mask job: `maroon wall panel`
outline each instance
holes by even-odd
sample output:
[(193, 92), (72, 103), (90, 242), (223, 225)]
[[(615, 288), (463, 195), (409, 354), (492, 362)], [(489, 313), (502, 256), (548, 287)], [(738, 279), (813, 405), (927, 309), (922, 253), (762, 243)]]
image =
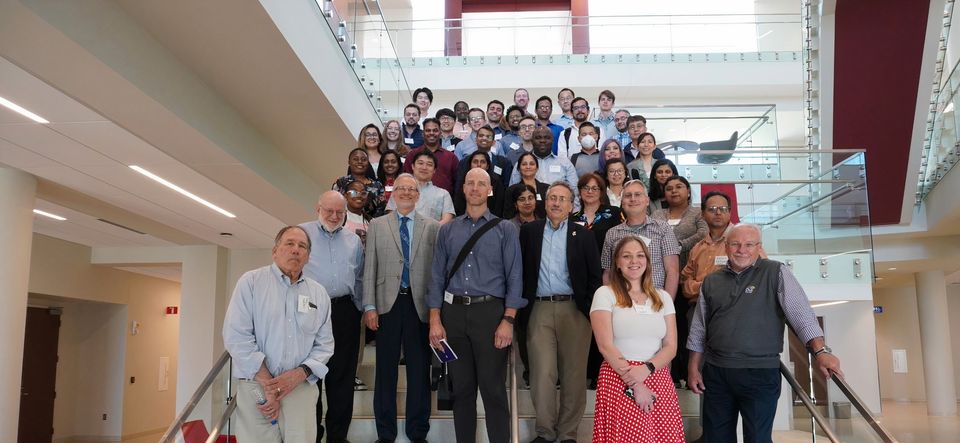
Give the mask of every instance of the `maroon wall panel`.
[[(909, 154), (929, 5), (928, 0), (897, 1), (893, 0), (843, 0), (836, 3), (836, 19), (834, 91), (834, 148), (866, 148), (867, 176), (872, 222), (878, 225), (899, 223), (905, 179), (915, 179), (915, 171), (906, 171)], [(929, 93), (929, 88), (924, 87), (920, 93)]]

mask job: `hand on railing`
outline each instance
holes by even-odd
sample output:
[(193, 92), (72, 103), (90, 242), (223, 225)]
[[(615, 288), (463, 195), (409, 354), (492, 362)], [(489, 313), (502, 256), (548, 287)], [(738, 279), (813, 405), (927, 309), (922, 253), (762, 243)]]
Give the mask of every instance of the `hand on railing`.
[(838, 357), (828, 352), (823, 352), (816, 356), (815, 355), (816, 366), (821, 372), (825, 378), (829, 379), (831, 372), (842, 378), (845, 376), (840, 368), (840, 362)]

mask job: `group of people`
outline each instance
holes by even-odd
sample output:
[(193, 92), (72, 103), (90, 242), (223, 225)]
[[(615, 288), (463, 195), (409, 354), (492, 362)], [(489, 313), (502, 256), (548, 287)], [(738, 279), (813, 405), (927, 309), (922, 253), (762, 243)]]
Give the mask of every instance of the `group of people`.
[[(353, 391), (363, 326), (376, 333), (374, 412), (379, 443), (397, 439), (397, 377), (402, 358), (407, 379), (404, 433), (413, 442), (425, 441), (430, 428), (430, 348), (453, 351), (457, 358), (447, 364), (452, 387), (455, 440), (460, 443), (476, 442), (478, 389), (484, 405), (487, 439), (496, 443), (509, 441), (509, 407), (505, 388), (508, 352), (516, 341), (536, 411), (535, 443), (576, 441), (589, 387), (596, 390), (593, 442), (684, 442), (684, 433), (676, 391), (681, 379), (703, 398), (704, 441), (734, 442), (738, 415), (743, 415), (745, 441), (770, 441), (780, 384), (778, 368), (785, 321), (807, 345), (820, 369), (840, 373), (839, 360), (831, 354), (804, 293), (789, 268), (764, 256), (759, 227), (730, 224), (731, 197), (718, 191), (705, 194), (698, 209), (691, 204), (691, 185), (659, 151), (643, 117), (614, 109), (614, 93), (603, 90), (598, 99), (600, 112), (589, 122), (589, 103), (565, 87), (557, 96), (563, 114), (551, 122), (553, 99), (541, 96), (530, 114), (528, 91), (519, 88), (509, 109), (495, 99), (483, 110), (461, 102), (425, 119), (434, 96), (428, 88), (417, 89), (402, 121), (364, 127), (348, 157), (348, 171), (317, 202), (318, 220), (284, 228), (276, 237), (272, 265), (246, 273), (239, 280), (224, 323), (224, 343), (236, 363), (241, 441), (266, 441), (346, 441), (353, 408)], [(317, 387), (322, 382), (327, 399), (326, 418)]]

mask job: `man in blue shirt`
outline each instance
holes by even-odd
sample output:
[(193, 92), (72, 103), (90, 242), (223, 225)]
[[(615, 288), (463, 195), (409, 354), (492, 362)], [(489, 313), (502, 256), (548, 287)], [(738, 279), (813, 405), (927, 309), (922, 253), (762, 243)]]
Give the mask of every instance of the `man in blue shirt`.
[(605, 137), (610, 138), (614, 137), (617, 131), (613, 109), (615, 102), (615, 96), (613, 92), (609, 90), (603, 90), (598, 97), (598, 104), (600, 111), (592, 122)]
[(552, 100), (547, 96), (541, 96), (536, 102), (535, 107), (535, 111), (537, 118), (536, 122), (538, 127), (543, 126), (549, 128), (553, 135), (552, 152), (557, 155), (559, 137), (564, 128), (559, 125), (552, 123), (549, 119), (552, 113)]
[(328, 373), (327, 363), (334, 351), (334, 338), (331, 330), (330, 301), (323, 287), (303, 275), (303, 269), (308, 260), (312, 244), (307, 234), (301, 227), (287, 226), (278, 232), (272, 252), (274, 264), (245, 273), (238, 281), (226, 313), (222, 332), (225, 347), (232, 357), (236, 376), (240, 379), (237, 394), (238, 435), (241, 441), (314, 443), (316, 439), (315, 410), (319, 393), (314, 385)]
[(527, 304), (521, 295), (522, 283), (521, 257), (516, 226), (509, 222), (500, 222), (483, 234), (467, 254), (460, 267), (451, 274), (457, 257), (471, 236), (486, 224), (497, 220), (486, 207), (487, 197), (492, 190), (489, 173), (477, 167), (467, 173), (463, 189), (467, 202), (466, 213), (441, 227), (437, 238), (427, 302), (430, 312), (429, 342), (435, 349), (442, 349), (441, 340), (446, 340), (458, 358), (449, 364), (454, 397), (453, 412), (457, 443), (476, 443), (476, 400), (478, 386), (483, 400), (489, 441), (493, 443), (508, 443), (510, 436), (509, 409), (505, 388), (508, 351), (513, 339), (513, 327), (517, 311)]
[(327, 432), (327, 443), (345, 443), (353, 412), (354, 388), (360, 342), (361, 305), (364, 252), (360, 239), (355, 233), (343, 229), (346, 212), (346, 199), (337, 191), (327, 191), (321, 195), (317, 206), (318, 220), (304, 223), (300, 225), (307, 233), (312, 243), (309, 262), (303, 270), (307, 277), (320, 283), (326, 290), (331, 301), (332, 334), (336, 342), (336, 349), (329, 362), (329, 375), (323, 380), (329, 409), (326, 415), (326, 428), (320, 425), (323, 412), (322, 398), (317, 400), (318, 441)]
[[(587, 356), (592, 335), (589, 316), (593, 295), (601, 283), (602, 273), (599, 264), (599, 252), (592, 232), (581, 225), (569, 221), (574, 199), (573, 188), (563, 181), (556, 181), (547, 190), (546, 205), (547, 219), (524, 224), (520, 231), (524, 278), (523, 293), (529, 304), (520, 313), (521, 328), (526, 331), (532, 399), (536, 412), (536, 437), (532, 443), (544, 443), (558, 441), (562, 443), (575, 443), (586, 402), (586, 384)], [(559, 380), (559, 404), (556, 388)]]
[(574, 122), (573, 114), (571, 109), (573, 100), (576, 96), (572, 90), (568, 88), (562, 88), (558, 94), (558, 103), (561, 109), (561, 115), (556, 119), (555, 123), (565, 129), (571, 127)]

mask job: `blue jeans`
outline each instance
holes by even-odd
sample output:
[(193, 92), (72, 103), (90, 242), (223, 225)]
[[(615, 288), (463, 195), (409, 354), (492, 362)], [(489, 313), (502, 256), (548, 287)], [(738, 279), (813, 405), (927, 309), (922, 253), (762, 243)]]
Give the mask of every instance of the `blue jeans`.
[(703, 366), (702, 374), (705, 387), (702, 422), (705, 443), (727, 443), (736, 441), (737, 414), (743, 417), (744, 443), (772, 443), (772, 426), (781, 390), (781, 376), (778, 368), (727, 368), (717, 367), (708, 363)]

